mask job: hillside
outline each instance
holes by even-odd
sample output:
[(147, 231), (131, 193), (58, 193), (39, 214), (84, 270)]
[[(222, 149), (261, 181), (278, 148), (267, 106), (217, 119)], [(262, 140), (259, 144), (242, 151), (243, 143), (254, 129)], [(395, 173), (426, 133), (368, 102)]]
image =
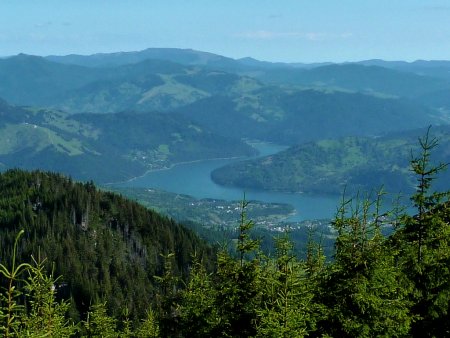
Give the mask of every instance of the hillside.
[(154, 111), (166, 111), (189, 104), (197, 100), (214, 94), (226, 92), (245, 92), (262, 86), (257, 80), (231, 73), (209, 69), (205, 66), (196, 66), (184, 65), (165, 60), (145, 59), (137, 63), (126, 64), (100, 68), (96, 68), (53, 62), (41, 57), (25, 55), (20, 55), (0, 60), (0, 77), (4, 80), (0, 86), (0, 96), (9, 102), (20, 105), (55, 107), (71, 113), (80, 113), (85, 112), (96, 113), (118, 112), (126, 110)]
[(122, 75), (112, 79), (95, 81), (71, 91), (66, 92), (59, 100), (54, 102), (53, 105), (69, 112), (92, 112), (96, 113), (115, 112), (132, 109), (139, 111), (171, 111), (175, 109), (192, 103), (204, 98), (221, 93), (244, 93), (263, 86), (257, 81), (247, 77), (243, 77), (235, 74), (195, 67), (184, 66), (164, 61), (148, 60), (137, 64), (127, 65), (108, 70)]
[[(252, 236), (253, 222), (245, 217), (246, 205), (242, 204), (242, 219), (237, 228), (238, 238), (233, 246), (236, 256), (223, 249), (217, 252), (217, 262), (213, 270), (206, 267), (214, 253), (191, 233), (179, 225), (117, 195), (98, 191), (92, 184), (76, 184), (65, 178), (51, 173), (10, 171), (1, 175), (0, 222), (2, 257), (7, 265), (28, 262), (31, 253), (38, 253), (35, 258), (54, 262), (52, 275), (22, 264), (8, 269), (2, 262), (0, 283), (7, 286), (1, 289), (2, 307), (10, 316), (3, 316), (1, 330), (6, 336), (17, 337), (49, 334), (56, 337), (150, 337), (240, 337), (305, 336), (362, 337), (361, 328), (371, 336), (445, 337), (448, 330), (449, 273), (448, 268), (450, 236), (448, 225), (450, 214), (448, 197), (441, 199), (427, 188), (415, 192), (412, 196), (419, 211), (417, 216), (380, 212), (378, 200), (358, 199), (342, 202), (340, 212), (331, 224), (335, 239), (333, 257), (325, 256), (323, 242), (311, 241), (312, 229), (308, 233), (307, 256), (301, 260), (292, 252), (293, 244), (287, 232), (274, 239), (276, 249), (273, 256), (263, 255), (259, 241)], [(9, 269), (29, 275), (29, 285), (9, 276)], [(25, 233), (14, 250), (17, 254), (13, 259), (12, 246), (19, 228), (25, 228)], [(382, 230), (396, 224), (389, 236), (382, 236)], [(56, 280), (54, 276), (62, 272), (67, 274)], [(419, 183), (432, 177), (426, 173)], [(61, 297), (70, 299), (69, 303), (61, 303)], [(194, 251), (197, 259), (186, 258)], [(158, 250), (165, 253), (165, 259), (158, 255)]]
[(118, 316), (122, 315), (121, 308), (129, 307), (131, 317), (141, 316), (153, 301), (157, 287), (153, 276), (161, 274), (163, 267), (163, 262), (160, 254), (175, 253), (174, 273), (178, 276), (186, 276), (193, 252), (203, 256), (205, 263), (210, 263), (213, 258), (213, 251), (193, 233), (175, 222), (126, 199), (116, 194), (98, 191), (92, 183), (80, 184), (60, 175), (46, 172), (26, 172), (14, 170), (0, 174), (0, 233), (2, 256), (2, 264), (5, 257), (12, 257), (14, 238), (20, 229), (25, 229), (25, 235), (19, 244), (19, 260), (23, 262), (30, 261), (30, 254), (48, 259), (49, 268), (53, 265), (55, 274), (62, 276), (57, 285), (58, 291), (61, 295), (72, 299), (72, 316), (76, 317), (78, 312), (84, 313), (90, 304), (101, 301), (107, 301), (110, 312)]
[(288, 70), (284, 69), (280, 70), (274, 70), (266, 73), (258, 78), (263, 81), (278, 84), (286, 84), (306, 86), (320, 88), (337, 88), (380, 95), (412, 98), (437, 90), (445, 88), (450, 89), (450, 82), (446, 79), (439, 78), (427, 75), (420, 75), (414, 72), (410, 72), (387, 68), (375, 65), (366, 65), (354, 63), (347, 64), (335, 64), (322, 66), (307, 70), (302, 69)]
[(250, 137), (282, 144), (288, 144), (292, 145), (314, 140), (347, 136), (375, 136), (391, 131), (405, 130), (423, 127), (439, 120), (433, 110), (404, 99), (382, 98), (364, 94), (336, 91), (296, 90), (267, 86), (247, 93), (233, 96), (221, 95), (203, 99), (185, 107), (178, 109), (178, 112), (197, 122), (207, 126), (216, 133), (226, 136), (239, 138)]
[[(334, 140), (323, 140), (294, 146), (284, 151), (274, 155), (253, 160), (244, 161), (226, 166), (213, 171), (212, 178), (216, 183), (244, 188), (294, 192), (300, 192), (324, 194), (341, 194), (344, 190), (351, 191), (369, 191), (378, 189), (383, 186), (385, 190), (396, 193), (400, 192), (409, 193), (416, 183), (410, 173), (409, 164), (411, 154), (418, 150), (417, 138), (425, 133), (424, 129), (412, 132), (394, 133), (382, 137), (372, 138), (364, 138), (350, 137)], [(444, 126), (432, 130), (433, 135), (439, 140), (440, 146), (434, 155), (436, 160), (448, 164), (450, 157), (450, 127)], [(442, 174), (438, 182), (440, 187), (446, 189), (450, 176), (447, 172)]]
[(89, 69), (74, 65), (67, 65), (59, 64), (48, 61), (41, 57), (22, 54), (10, 58), (0, 59), (0, 77), (2, 80), (0, 84), (0, 96), (9, 102), (21, 105), (47, 105), (56, 100), (66, 92), (87, 84), (99, 78), (106, 78), (107, 74), (101, 70)]
[[(391, 131), (406, 130), (448, 121), (447, 103), (443, 97), (450, 85), (445, 80), (381, 67), (355, 64), (317, 66), (312, 68), (300, 68), (290, 65), (266, 63), (247, 59), (235, 60), (197, 51), (162, 49), (132, 53), (48, 58), (20, 55), (0, 60), (0, 77), (5, 79), (0, 86), (0, 97), (18, 105), (30, 105), (62, 110), (72, 114), (87, 113), (113, 113), (132, 111), (155, 115), (154, 111), (166, 113), (167, 119), (179, 120), (177, 113), (185, 116), (197, 126), (222, 136), (240, 139), (249, 137), (269, 141), (292, 145), (321, 138), (331, 138), (347, 136), (372, 136)], [(240, 69), (225, 69), (221, 63), (239, 64)], [(274, 82), (263, 75), (271, 73), (281, 77)]]
[(2, 101), (0, 107), (0, 170), (17, 167), (27, 169), (41, 169), (61, 172), (83, 180), (94, 180), (98, 182), (107, 182), (123, 180), (142, 174), (147, 170), (164, 168), (180, 162), (211, 158), (243, 156), (255, 153), (251, 147), (239, 141), (216, 135), (183, 117), (175, 114), (152, 113), (142, 114), (133, 113), (69, 115), (60, 111), (25, 108), (9, 105)]

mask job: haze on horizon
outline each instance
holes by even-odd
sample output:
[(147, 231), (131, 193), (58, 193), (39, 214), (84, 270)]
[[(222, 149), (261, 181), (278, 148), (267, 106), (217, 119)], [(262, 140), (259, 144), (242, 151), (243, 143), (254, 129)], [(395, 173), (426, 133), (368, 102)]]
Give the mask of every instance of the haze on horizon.
[(65, 1), (51, 0), (34, 1), (30, 0), (5, 0), (0, 3), (0, 11), (3, 15), (0, 24), (0, 57), (23, 53), (37, 55), (93, 54), (102, 52), (135, 51), (153, 47), (190, 48), (236, 58), (251, 56), (261, 60), (287, 62), (339, 62), (375, 59), (412, 61), (418, 59), (437, 60), (450, 58), (450, 4), (442, 0), (410, 0), (406, 1), (372, 0), (365, 1), (347, 0), (336, 2), (321, 0), (314, 1), (290, 0), (279, 1), (261, 0), (221, 0), (217, 1), (195, 0), (150, 1), (136, 0), (132, 2), (113, 0), (69, 0)]

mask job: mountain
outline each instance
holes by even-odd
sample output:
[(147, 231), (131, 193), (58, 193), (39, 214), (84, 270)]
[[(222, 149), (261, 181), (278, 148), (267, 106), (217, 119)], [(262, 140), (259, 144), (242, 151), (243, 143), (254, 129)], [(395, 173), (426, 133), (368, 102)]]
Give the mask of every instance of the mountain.
[(117, 112), (127, 110), (152, 110), (167, 111), (196, 101), (214, 94), (228, 92), (245, 92), (262, 86), (258, 81), (247, 77), (197, 66), (184, 65), (165, 60), (148, 59), (137, 63), (101, 68), (92, 68), (76, 65), (52, 62), (41, 57), (22, 55), (12, 57), (0, 60), (0, 77), (5, 80), (0, 85), (0, 96), (13, 104), (24, 105), (54, 107), (72, 113), (90, 112), (94, 113)]
[(263, 86), (254, 79), (230, 73), (202, 68), (185, 66), (165, 61), (148, 60), (136, 64), (121, 66), (114, 70), (119, 74), (113, 79), (96, 81), (67, 92), (54, 105), (69, 112), (93, 112), (97, 113), (116, 112), (131, 109), (141, 111), (170, 111), (219, 93), (227, 93), (231, 95), (235, 93), (244, 93)]
[(4, 260), (12, 257), (15, 236), (21, 229), (25, 230), (25, 234), (18, 244), (18, 254), (16, 258), (19, 262), (31, 262), (30, 255), (47, 261), (48, 268), (57, 276), (62, 276), (55, 286), (59, 296), (72, 299), (72, 317), (77, 317), (79, 313), (84, 315), (91, 303), (106, 301), (111, 314), (122, 316), (121, 310), (128, 307), (130, 318), (141, 317), (153, 302), (158, 286), (153, 276), (161, 274), (164, 268), (164, 261), (160, 255), (174, 254), (173, 269), (176, 276), (182, 277), (187, 275), (194, 251), (208, 265), (214, 261), (214, 251), (185, 227), (138, 204), (125, 199), (116, 194), (99, 191), (92, 183), (80, 184), (60, 175), (46, 172), (24, 172), (17, 169), (0, 174), (0, 236), (2, 255), (2, 264), (9, 263)]
[(442, 60), (417, 60), (412, 62), (398, 61), (387, 61), (374, 59), (372, 60), (367, 60), (358, 62), (358, 64), (367, 65), (373, 65), (396, 70), (413, 73), (420, 75), (428, 76), (450, 80), (450, 61)]
[(352, 135), (361, 136), (375, 136), (391, 131), (412, 129), (422, 127), (439, 121), (432, 110), (405, 99), (382, 98), (364, 94), (335, 91), (303, 90), (287, 89), (275, 86), (266, 86), (244, 94), (231, 96), (218, 95), (199, 100), (189, 105), (176, 110), (191, 119), (206, 126), (218, 134), (237, 138), (250, 137), (282, 144), (288, 144), (292, 145), (324, 138), (332, 138)]
[(90, 67), (112, 67), (138, 63), (148, 60), (163, 60), (184, 65), (196, 65), (209, 66), (218, 69), (228, 69), (239, 68), (239, 62), (234, 59), (211, 53), (189, 49), (167, 48), (149, 48), (141, 51), (109, 53), (101, 53), (90, 55), (77, 55), (75, 54), (63, 56), (50, 56), (44, 57), (50, 61), (65, 64), (69, 64)]
[[(28, 109), (23, 118), (16, 121), (15, 126), (0, 121), (3, 127), (0, 161), (4, 167), (43, 168), (50, 170), (60, 170), (81, 179), (94, 179), (103, 182), (127, 179), (151, 169), (167, 167), (179, 162), (216, 157), (231, 157), (252, 154), (251, 149), (239, 141), (246, 137), (290, 145), (327, 138), (351, 136), (378, 136), (387, 132), (419, 128), (428, 125), (448, 122), (448, 111), (445, 96), (448, 84), (445, 80), (379, 67), (354, 64), (321, 66), (310, 69), (289, 65), (261, 62), (253, 59), (235, 60), (197, 51), (164, 49), (132, 53), (99, 55), (80, 59), (100, 62), (91, 67), (56, 62), (40, 57), (21, 55), (0, 60), (0, 96), (17, 105), (41, 106), (46, 109)], [(271, 73), (281, 75), (278, 85), (271, 85), (259, 80)], [(240, 65), (238, 70), (223, 71), (226, 62)], [(148, 57), (166, 57), (165, 61)], [(75, 116), (69, 116), (56, 110), (62, 110)], [(108, 115), (101, 118), (95, 114)]]
[(445, 88), (450, 88), (450, 83), (448, 80), (427, 76), (376, 66), (368, 66), (352, 63), (350, 64), (336, 64), (319, 67), (308, 70), (300, 69), (289, 71), (286, 70), (269, 72), (259, 78), (260, 80), (277, 84), (285, 84), (298, 85), (323, 88), (337, 88), (381, 95), (412, 98), (426, 93)]
[[(341, 194), (345, 189), (352, 192), (377, 190), (383, 186), (388, 192), (410, 192), (416, 183), (411, 175), (409, 163), (412, 154), (418, 151), (418, 143), (417, 138), (424, 135), (426, 131), (422, 129), (400, 133), (393, 133), (382, 137), (370, 138), (347, 137), (335, 140), (322, 140), (291, 147), (284, 151), (274, 155), (227, 165), (212, 172), (212, 179), (219, 184), (251, 189), (259, 189), (275, 191), (300, 192), (323, 194)], [(445, 126), (432, 128), (432, 133), (440, 142), (439, 148), (434, 151), (434, 160), (443, 163), (448, 163), (450, 159), (450, 126)], [(447, 171), (441, 175), (438, 186), (447, 190), (450, 175)]]
[[(202, 125), (204, 120), (217, 120), (207, 126), (210, 128), (229, 115), (241, 119), (247, 130), (263, 136), (269, 131), (263, 126), (265, 122), (279, 124), (279, 128), (273, 133), (278, 134), (287, 125), (291, 127), (304, 121), (304, 115), (312, 114), (323, 101), (325, 117), (336, 108), (335, 116), (339, 116), (343, 111), (352, 112), (366, 108), (354, 106), (363, 103), (370, 110), (378, 109), (422, 111), (421, 115), (440, 115), (441, 110), (432, 111), (404, 101), (382, 100), (387, 98), (404, 97), (419, 100), (426, 94), (445, 90), (450, 86), (445, 80), (416, 75), (380, 67), (353, 64), (322, 66), (307, 70), (293, 67), (245, 59), (244, 63), (266, 65), (248, 72), (252, 77), (236, 72), (229, 72), (211, 68), (209, 61), (201, 63), (200, 53), (175, 50), (170, 50), (168, 55), (179, 55), (172, 60), (196, 60), (194, 65), (175, 63), (169, 60), (146, 59), (135, 63), (99, 68), (52, 62), (44, 58), (22, 55), (0, 60), (0, 76), (6, 79), (0, 86), (0, 96), (13, 103), (51, 107), (73, 113), (113, 113), (132, 110), (145, 112), (154, 111), (172, 112), (176, 110), (193, 118)], [(259, 80), (271, 72), (278, 72), (280, 85), (267, 85)], [(355, 104), (343, 97), (352, 98), (348, 91), (370, 95), (354, 97), (359, 103)], [(301, 91), (296, 85), (319, 88), (315, 91)], [(227, 122), (231, 129), (241, 128), (240, 120), (238, 124)], [(222, 111), (220, 106), (225, 99), (230, 109)], [(101, 57), (115, 59), (122, 55), (108, 54)], [(246, 127), (254, 121), (258, 122), (254, 130)], [(425, 104), (435, 102), (424, 98)], [(309, 97), (314, 97), (315, 103), (311, 103)], [(207, 60), (216, 58), (208, 54)], [(219, 112), (214, 111), (218, 103)], [(160, 51), (158, 55), (167, 55)], [(392, 125), (388, 119), (386, 125)], [(293, 121), (286, 117), (294, 117)], [(305, 104), (299, 100), (306, 100)]]
[(140, 114), (131, 112), (114, 114), (81, 114), (71, 115), (58, 111), (15, 107), (0, 101), (0, 169), (19, 167), (27, 169), (42, 169), (62, 172), (83, 180), (94, 180), (102, 183), (129, 179), (151, 169), (159, 169), (168, 167), (176, 163), (210, 158), (244, 156), (255, 153), (253, 148), (239, 141), (216, 135), (186, 118), (175, 114), (153, 113)]
[(75, 89), (102, 77), (105, 79), (106, 75), (102, 70), (88, 69), (74, 65), (64, 65), (48, 61), (41, 57), (22, 54), (4, 59), (0, 59), (0, 77), (2, 80), (0, 83), (0, 96), (12, 103), (23, 105), (46, 105), (55, 100), (66, 91)]

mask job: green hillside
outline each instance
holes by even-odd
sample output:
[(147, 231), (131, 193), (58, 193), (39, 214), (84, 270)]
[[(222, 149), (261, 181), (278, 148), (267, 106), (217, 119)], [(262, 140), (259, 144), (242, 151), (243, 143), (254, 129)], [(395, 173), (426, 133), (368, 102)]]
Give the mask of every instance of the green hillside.
[[(241, 203), (241, 220), (236, 230), (238, 239), (216, 252), (215, 264), (211, 267), (213, 252), (193, 234), (177, 224), (117, 195), (98, 191), (92, 184), (79, 184), (53, 173), (11, 171), (0, 175), (0, 236), (2, 259), (0, 266), (1, 303), (0, 332), (7, 337), (45, 336), (62, 337), (323, 337), (367, 337), (376, 336), (399, 337), (445, 337), (448, 331), (450, 235), (448, 224), (450, 219), (449, 193), (435, 193), (429, 184), (442, 167), (431, 164), (428, 155), (435, 142), (422, 139), (422, 149), (413, 168), (418, 179), (416, 189), (411, 198), (418, 212), (416, 216), (380, 211), (381, 197), (363, 199), (343, 200), (338, 213), (330, 225), (335, 237), (333, 257), (325, 255), (323, 241), (315, 243), (312, 230), (305, 229), (309, 238), (304, 259), (296, 257), (288, 231), (274, 238), (275, 252), (269, 256), (262, 253), (260, 241), (251, 236), (254, 223), (246, 217), (246, 203)], [(23, 234), (15, 246), (16, 233)], [(31, 254), (41, 264), (32, 263)], [(382, 232), (388, 227), (390, 234), (385, 236)]]
[(450, 82), (446, 79), (438, 78), (426, 75), (420, 75), (413, 72), (401, 71), (378, 66), (367, 66), (360, 64), (350, 63), (348, 64), (335, 64), (318, 67), (309, 70), (301, 69), (288, 69), (274, 70), (266, 73), (258, 78), (263, 81), (276, 84), (286, 84), (308, 86), (320, 88), (338, 88), (367, 93), (391, 96), (412, 98), (426, 93), (445, 88), (450, 88)]
[(145, 311), (153, 301), (157, 288), (153, 275), (159, 275), (163, 269), (163, 262), (160, 254), (175, 253), (174, 273), (178, 276), (185, 277), (194, 252), (204, 257), (205, 263), (214, 259), (212, 250), (189, 230), (171, 220), (123, 198), (116, 194), (98, 191), (92, 183), (80, 184), (60, 175), (46, 172), (26, 172), (15, 170), (0, 174), (0, 235), (2, 263), (6, 257), (12, 257), (14, 238), (20, 229), (25, 229), (25, 235), (19, 244), (17, 260), (30, 262), (30, 254), (47, 259), (50, 268), (53, 264), (54, 274), (64, 276), (57, 284), (58, 293), (73, 300), (72, 316), (76, 317), (78, 312), (84, 315), (90, 304), (106, 300), (109, 310), (117, 316), (122, 316), (121, 309), (127, 307), (131, 317), (141, 317)]
[(27, 169), (42, 169), (61, 172), (83, 180), (94, 180), (98, 182), (108, 182), (124, 180), (143, 174), (146, 170), (166, 168), (176, 163), (211, 158), (243, 156), (254, 154), (254, 149), (244, 143), (221, 136), (216, 136), (206, 129), (183, 117), (175, 114), (151, 113), (142, 114), (134, 113), (70, 115), (60, 111), (27, 109), (9, 105), (4, 102), (0, 104), (0, 169), (17, 167)]
[(212, 70), (204, 66), (196, 66), (184, 65), (164, 60), (144, 59), (137, 63), (114, 65), (108, 67), (96, 68), (53, 62), (41, 57), (25, 55), (20, 55), (0, 60), (0, 77), (4, 79), (0, 87), (0, 96), (10, 102), (20, 105), (55, 107), (73, 113), (87, 112), (92, 113), (100, 113), (117, 112), (128, 110), (153, 111), (167, 111), (196, 101), (214, 94), (228, 92), (244, 92), (261, 86), (257, 80), (222, 71)]
[[(414, 180), (410, 174), (409, 163), (411, 152), (418, 150), (417, 137), (424, 134), (424, 130), (410, 132), (398, 133), (375, 138), (364, 138), (350, 137), (334, 140), (329, 139), (295, 146), (277, 154), (257, 159), (231, 164), (216, 170), (212, 173), (213, 180), (220, 184), (247, 188), (280, 191), (326, 194), (341, 194), (344, 190), (351, 191), (364, 191), (377, 190), (382, 186), (390, 192), (409, 192), (415, 184)], [(435, 155), (436, 159), (444, 163), (450, 162), (450, 130), (448, 126), (432, 129), (433, 134), (437, 137), (440, 143), (439, 151)], [(446, 187), (450, 178), (449, 173), (444, 173), (439, 181), (441, 186)]]
[(58, 99), (64, 92), (78, 88), (100, 78), (108, 76), (103, 70), (88, 69), (74, 65), (66, 65), (54, 63), (46, 60), (41, 57), (21, 54), (10, 58), (0, 59), (0, 77), (2, 80), (0, 84), (0, 96), (9, 102), (21, 105), (46, 105)]
[(188, 106), (179, 109), (178, 112), (208, 127), (213, 131), (221, 135), (241, 138), (246, 136), (283, 144), (293, 144), (326, 138), (333, 138), (347, 136), (371, 136), (380, 135), (390, 131), (407, 130), (426, 126), (439, 120), (435, 115), (434, 111), (411, 101), (399, 99), (382, 98), (363, 94), (337, 91), (297, 90), (266, 86), (247, 93), (230, 96), (221, 95), (200, 100)]

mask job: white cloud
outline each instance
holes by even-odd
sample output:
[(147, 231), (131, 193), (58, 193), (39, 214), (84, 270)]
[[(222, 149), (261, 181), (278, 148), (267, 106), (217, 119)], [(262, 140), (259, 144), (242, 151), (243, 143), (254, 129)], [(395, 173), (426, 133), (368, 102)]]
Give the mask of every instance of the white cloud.
[(34, 26), (36, 28), (40, 28), (49, 27), (53, 25), (53, 22), (49, 21), (45, 22), (36, 23)]

